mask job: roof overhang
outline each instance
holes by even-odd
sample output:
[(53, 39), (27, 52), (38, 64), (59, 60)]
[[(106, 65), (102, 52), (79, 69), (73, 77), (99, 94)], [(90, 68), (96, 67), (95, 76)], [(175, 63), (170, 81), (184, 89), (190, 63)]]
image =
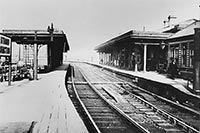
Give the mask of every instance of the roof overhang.
[(150, 45), (159, 45), (169, 37), (173, 34), (169, 33), (165, 33), (155, 32), (146, 32), (134, 31), (130, 31), (126, 33), (116, 37), (106, 42), (101, 44), (96, 47), (95, 46), (95, 50), (100, 51), (104, 49), (115, 45), (128, 40), (134, 43), (130, 43), (132, 44), (141, 45), (145, 44)]
[(65, 48), (64, 51), (65, 52), (67, 52), (69, 50), (69, 46), (66, 35), (65, 35), (63, 31), (54, 31), (52, 34), (44, 30), (3, 30), (2, 34), (11, 38), (12, 40), (13, 41), (19, 44), (35, 44), (33, 43), (44, 44), (60, 43), (66, 46), (63, 47)]

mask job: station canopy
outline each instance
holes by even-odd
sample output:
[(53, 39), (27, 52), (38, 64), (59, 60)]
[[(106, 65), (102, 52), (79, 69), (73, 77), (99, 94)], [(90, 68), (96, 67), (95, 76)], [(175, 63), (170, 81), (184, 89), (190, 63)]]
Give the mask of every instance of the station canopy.
[(57, 45), (58, 43), (64, 45), (64, 50), (62, 51), (67, 52), (69, 50), (69, 46), (66, 35), (65, 34), (63, 31), (57, 30), (53, 31), (52, 34), (45, 30), (3, 30), (3, 34), (6, 36), (10, 37), (12, 40), (18, 44), (35, 44), (33, 43), (42, 44), (53, 44)]
[[(110, 40), (95, 47), (95, 50), (99, 51), (97, 52), (106, 51), (113, 48), (118, 46), (119, 47), (123, 47), (123, 46), (128, 45), (141, 45), (145, 44), (150, 45), (159, 45), (164, 42), (165, 42), (167, 38), (173, 35), (172, 33), (168, 33), (154, 32), (144, 32), (131, 30), (131, 31), (125, 33)], [(122, 46), (120, 45), (124, 45)]]

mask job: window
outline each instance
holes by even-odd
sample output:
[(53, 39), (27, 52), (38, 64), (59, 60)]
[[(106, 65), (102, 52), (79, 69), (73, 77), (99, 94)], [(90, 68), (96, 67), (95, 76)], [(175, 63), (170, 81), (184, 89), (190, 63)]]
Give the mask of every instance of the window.
[(189, 67), (193, 67), (194, 61), (194, 50), (192, 49), (188, 50), (191, 52), (189, 52), (190, 54), (189, 58), (190, 56), (189, 61)]
[(182, 47), (182, 64), (183, 66), (187, 66), (187, 46), (184, 44)]

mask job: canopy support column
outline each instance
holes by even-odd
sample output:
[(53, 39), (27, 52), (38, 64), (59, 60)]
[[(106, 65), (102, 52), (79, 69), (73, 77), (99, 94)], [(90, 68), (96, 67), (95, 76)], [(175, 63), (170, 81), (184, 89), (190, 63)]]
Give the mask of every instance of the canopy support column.
[(195, 42), (194, 59), (194, 81), (193, 85), (194, 93), (199, 94), (200, 96), (200, 51), (199, 53), (200, 47), (200, 28), (195, 28), (195, 37), (194, 44)]
[(37, 37), (37, 32), (35, 32), (35, 36), (34, 41), (35, 39), (34, 48), (34, 62), (33, 75), (35, 76), (33, 76), (35, 81), (36, 79), (37, 81), (37, 75), (38, 61), (38, 50)]
[(144, 63), (143, 70), (145, 72), (146, 72), (146, 68), (147, 56), (147, 44), (144, 44), (144, 61), (143, 65)]

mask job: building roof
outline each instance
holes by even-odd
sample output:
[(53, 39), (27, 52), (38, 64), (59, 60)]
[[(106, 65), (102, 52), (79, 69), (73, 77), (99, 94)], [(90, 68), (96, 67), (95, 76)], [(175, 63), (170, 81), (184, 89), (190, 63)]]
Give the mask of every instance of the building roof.
[(196, 21), (194, 22), (183, 29), (179, 31), (173, 35), (168, 38), (171, 39), (182, 37), (193, 35), (194, 35), (194, 29), (196, 28), (200, 28), (200, 21)]
[(189, 19), (187, 20), (186, 20), (177, 24), (173, 24), (165, 27), (158, 30), (157, 29), (158, 32), (167, 33), (175, 33), (185, 28), (195, 22), (197, 22), (197, 20), (195, 19)]
[(195, 19), (188, 19), (188, 20), (181, 22), (180, 23), (165, 27), (155, 32), (144, 32), (132, 30), (125, 33), (121, 35), (111, 39), (95, 47), (95, 50), (99, 50), (110, 46), (116, 43), (125, 39), (134, 39), (134, 42), (140, 42), (136, 44), (143, 44), (141, 43), (143, 40), (144, 44), (146, 40), (148, 40), (148, 44), (152, 45), (156, 45), (160, 44), (158, 42), (164, 41), (170, 39), (178, 38), (187, 36), (194, 35), (194, 28), (200, 28), (200, 21), (199, 21)]

